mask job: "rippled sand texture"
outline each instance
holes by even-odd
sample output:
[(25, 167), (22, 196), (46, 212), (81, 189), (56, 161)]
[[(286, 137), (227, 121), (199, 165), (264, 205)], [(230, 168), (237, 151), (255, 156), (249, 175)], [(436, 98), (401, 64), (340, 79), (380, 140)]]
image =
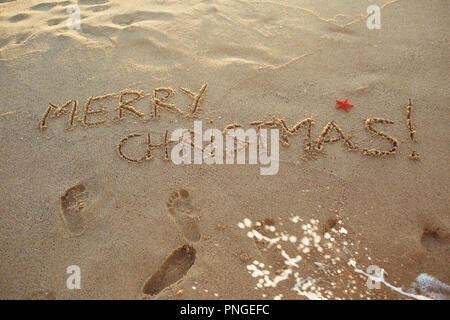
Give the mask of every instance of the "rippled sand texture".
[[(0, 298), (27, 299), (132, 298), (143, 299), (405, 299), (423, 297), (430, 279), (440, 280), (435, 298), (448, 297), (450, 220), (449, 215), (449, 60), (449, 2), (445, 0), (353, 1), (192, 1), (128, 1), (88, 0), (51, 2), (0, 0), (0, 126), (1, 130), (0, 185)], [(283, 119), (289, 128), (302, 119), (312, 118), (312, 150), (304, 150), (305, 130), (288, 136), (290, 146), (280, 145), (280, 167), (277, 175), (261, 176), (257, 165), (176, 165), (166, 159), (162, 148), (152, 150), (154, 157), (135, 162), (122, 159), (116, 150), (140, 158), (149, 133), (155, 144), (162, 143), (166, 130), (193, 129), (193, 111), (204, 127), (222, 130), (230, 123), (250, 128), (250, 122)], [(366, 26), (366, 7), (376, 3), (381, 9), (381, 30), (369, 30)], [(382, 268), (385, 283), (378, 289), (369, 289), (366, 274), (371, 264)], [(67, 266), (81, 267), (81, 290), (66, 289)], [(131, 104), (136, 112), (115, 110), (119, 103), (142, 94), (143, 99)], [(67, 28), (75, 4), (80, 10), (80, 29)], [(168, 96), (155, 118), (155, 88), (172, 88), (157, 92), (156, 98)], [(346, 99), (355, 106), (347, 112), (336, 108), (335, 100)], [(143, 92), (125, 95), (118, 94), (126, 88)], [(370, 149), (387, 151), (380, 157)], [(408, 291), (417, 278), (416, 291)], [(346, 140), (330, 143), (345, 134)], [(44, 117), (50, 102), (49, 117)]]

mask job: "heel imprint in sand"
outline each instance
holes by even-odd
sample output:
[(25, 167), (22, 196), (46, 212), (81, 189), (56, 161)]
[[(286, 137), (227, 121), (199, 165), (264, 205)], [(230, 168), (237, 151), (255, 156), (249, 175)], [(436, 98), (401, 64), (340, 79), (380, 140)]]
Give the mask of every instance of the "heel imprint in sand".
[(194, 263), (196, 258), (196, 251), (191, 245), (185, 245), (173, 251), (165, 260), (155, 273), (154, 273), (146, 280), (142, 290), (143, 295), (155, 296), (163, 290), (171, 286), (183, 278), (187, 273)]
[(191, 197), (188, 191), (184, 189), (180, 189), (171, 193), (166, 203), (167, 210), (169, 215), (181, 232), (186, 239), (191, 242), (196, 242), (200, 240), (201, 236), (199, 231), (198, 224), (199, 217), (193, 213), (198, 210), (192, 205)]

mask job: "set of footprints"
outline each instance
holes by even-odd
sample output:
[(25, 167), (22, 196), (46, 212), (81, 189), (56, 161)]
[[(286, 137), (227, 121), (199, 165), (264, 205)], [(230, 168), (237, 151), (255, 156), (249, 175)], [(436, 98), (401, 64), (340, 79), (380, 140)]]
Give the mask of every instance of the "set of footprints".
[[(176, 283), (184, 277), (195, 261), (196, 255), (196, 251), (192, 245), (184, 245), (171, 253), (160, 266), (157, 271), (150, 276), (146, 281), (142, 289), (142, 294), (153, 296)], [(197, 209), (193, 206), (191, 197), (188, 191), (184, 189), (179, 190), (171, 193), (166, 203), (167, 210), (170, 217), (174, 223), (188, 242), (196, 242), (200, 240), (201, 236), (198, 226), (198, 216), (193, 214)]]
[[(146, 280), (142, 290), (142, 294), (153, 296), (174, 284), (184, 277), (195, 261), (196, 255), (196, 250), (190, 245), (185, 245), (172, 252), (152, 275)], [(178, 228), (186, 240), (191, 243), (199, 241), (201, 237), (198, 226), (198, 216), (193, 214), (197, 209), (193, 206), (191, 197), (188, 191), (183, 188), (170, 194), (166, 204), (168, 214), (174, 223)], [(85, 200), (88, 195), (84, 184), (78, 184), (66, 190), (60, 199), (61, 217), (67, 229), (72, 236), (81, 236), (85, 230)]]

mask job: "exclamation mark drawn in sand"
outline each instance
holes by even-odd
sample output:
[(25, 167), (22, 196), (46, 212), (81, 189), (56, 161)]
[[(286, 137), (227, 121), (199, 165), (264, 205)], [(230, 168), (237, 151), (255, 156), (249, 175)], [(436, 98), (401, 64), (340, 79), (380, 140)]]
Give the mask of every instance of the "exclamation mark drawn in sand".
[(75, 236), (80, 236), (84, 232), (85, 228), (85, 219), (81, 213), (84, 207), (85, 190), (85, 186), (81, 184), (76, 185), (76, 186), (69, 188), (61, 198), (61, 216), (66, 226), (71, 234)]
[[(415, 138), (416, 131), (411, 117), (412, 111), (412, 102), (410, 98), (407, 107), (406, 106), (407, 111), (407, 126), (409, 134), (409, 136), (412, 142), (417, 142)], [(414, 150), (413, 149), (411, 153), (409, 156), (410, 159), (415, 160), (420, 160), (419, 154)]]
[(184, 189), (180, 189), (180, 190), (173, 192), (169, 197), (166, 204), (169, 214), (169, 215), (180, 230), (187, 241), (195, 242), (199, 241), (201, 236), (199, 231), (198, 224), (198, 216), (193, 216), (192, 214), (195, 209), (192, 204), (192, 200), (190, 195), (188, 191)]
[(184, 245), (171, 253), (162, 264), (155, 273), (152, 274), (145, 283), (142, 289), (143, 294), (152, 296), (157, 294), (166, 288), (179, 281), (189, 270), (194, 263), (196, 258), (196, 251), (191, 245)]

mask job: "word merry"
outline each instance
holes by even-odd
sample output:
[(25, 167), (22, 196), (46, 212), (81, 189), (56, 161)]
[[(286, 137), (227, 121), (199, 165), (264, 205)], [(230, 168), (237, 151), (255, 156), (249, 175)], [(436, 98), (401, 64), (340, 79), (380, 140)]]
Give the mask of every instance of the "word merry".
[[(180, 91), (192, 99), (192, 102), (188, 109), (187, 113), (183, 111), (173, 103), (169, 103), (169, 100), (176, 94), (175, 90), (169, 87), (165, 88), (155, 88), (152, 94), (139, 90), (126, 89), (116, 93), (112, 93), (96, 97), (90, 96), (84, 105), (81, 115), (78, 100), (69, 100), (60, 106), (49, 103), (49, 104), (40, 121), (39, 126), (41, 130), (45, 130), (48, 126), (49, 119), (54, 119), (64, 115), (68, 116), (66, 126), (66, 130), (75, 129), (77, 121), (85, 127), (98, 126), (106, 124), (107, 120), (92, 121), (91, 117), (105, 116), (108, 112), (103, 103), (114, 98), (117, 102), (115, 107), (116, 115), (113, 120), (118, 121), (125, 119), (125, 113), (129, 113), (142, 120), (147, 121), (159, 118), (159, 114), (161, 110), (166, 110), (190, 118), (195, 118), (200, 106), (200, 103), (207, 88), (206, 82), (197, 94), (185, 88), (180, 88)], [(150, 97), (149, 105), (150, 115), (146, 116), (144, 113), (132, 105), (148, 97)], [(98, 109), (93, 109), (95, 104), (99, 105)]]

